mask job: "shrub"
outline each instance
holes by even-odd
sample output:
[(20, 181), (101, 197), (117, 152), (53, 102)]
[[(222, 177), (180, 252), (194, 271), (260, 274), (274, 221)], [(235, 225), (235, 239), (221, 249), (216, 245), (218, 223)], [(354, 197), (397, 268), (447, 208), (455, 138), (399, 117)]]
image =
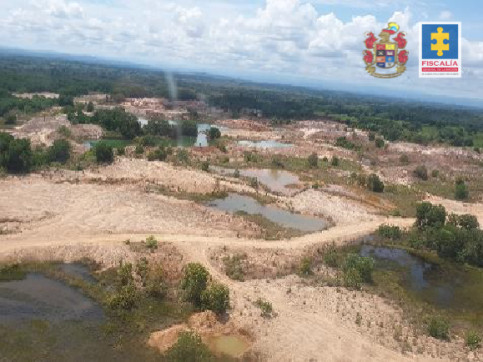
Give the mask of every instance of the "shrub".
[(180, 332), (177, 342), (166, 352), (165, 357), (167, 361), (178, 362), (210, 362), (214, 360), (214, 357), (211, 353), (206, 345), (202, 341), (201, 337), (192, 331)]
[(481, 343), (481, 338), (477, 332), (475, 331), (468, 331), (467, 335), (466, 336), (466, 345), (471, 349), (469, 350), (474, 350), (480, 347)]
[(195, 121), (186, 120), (181, 123), (181, 129), (182, 135), (187, 136), (193, 137), (197, 137), (198, 133), (198, 127)]
[(210, 167), (210, 163), (207, 161), (203, 161), (201, 165), (201, 170), (205, 172), (208, 172)]
[(143, 257), (141, 259), (137, 261), (135, 268), (136, 274), (140, 277), (142, 285), (145, 286), (146, 284), (148, 274), (148, 270), (149, 264), (147, 259)]
[(148, 161), (164, 161), (166, 160), (168, 155), (166, 150), (164, 147), (160, 147), (154, 151), (153, 151), (148, 154)]
[(318, 166), (318, 155), (316, 153), (312, 153), (308, 158), (308, 163), (309, 167), (313, 168), (317, 168)]
[(340, 162), (338, 157), (337, 156), (333, 156), (332, 160), (331, 161), (331, 165), (335, 167), (339, 166)]
[(146, 248), (152, 251), (156, 250), (158, 247), (158, 242), (155, 238), (155, 237), (151, 235), (151, 236), (147, 237), (145, 242)]
[(393, 240), (397, 240), (401, 239), (402, 235), (401, 229), (397, 226), (385, 225), (380, 225), (377, 232), (381, 236), (385, 238)]
[(369, 132), (368, 137), (369, 141), (374, 141), (376, 136), (377, 135), (373, 132)]
[(117, 149), (117, 154), (120, 156), (124, 156), (125, 154), (125, 147), (120, 147), (118, 148)]
[(468, 199), (469, 195), (469, 192), (467, 186), (463, 180), (457, 180), (455, 186), (455, 199), (460, 200), (464, 200)]
[(239, 169), (235, 169), (233, 176), (236, 178), (239, 178), (240, 177), (240, 173)]
[(409, 158), (407, 154), (402, 154), (399, 159), (399, 162), (404, 165), (408, 165), (409, 163)]
[(145, 150), (143, 145), (141, 144), (137, 144), (139, 145), (136, 145), (135, 149), (135, 153), (136, 155), (140, 155), (144, 154), (144, 152)]
[(65, 138), (70, 138), (72, 134), (70, 129), (68, 127), (64, 126), (60, 126), (57, 130), (58, 133)]
[(273, 155), (271, 162), (274, 167), (279, 168), (283, 168), (285, 167), (283, 162), (280, 156), (279, 155), (275, 155), (274, 157)]
[(135, 283), (132, 274), (132, 264), (130, 263), (126, 263), (120, 262), (120, 264), (117, 270), (117, 282), (118, 286), (124, 286)]
[(347, 255), (343, 268), (344, 275), (344, 279), (346, 286), (351, 287), (360, 288), (362, 282), (372, 282), (372, 273), (374, 269), (374, 262), (373, 258), (367, 257), (363, 257), (357, 254), (351, 253)]
[(5, 124), (10, 125), (14, 125), (17, 121), (17, 115), (15, 113), (11, 112), (5, 116)]
[(94, 106), (93, 102), (89, 102), (86, 109), (87, 112), (93, 112), (94, 110)]
[(375, 146), (378, 148), (383, 148), (385, 145), (385, 141), (383, 139), (379, 138), (378, 137), (375, 141)]
[(367, 179), (366, 183), (369, 190), (373, 192), (381, 193), (383, 192), (385, 187), (384, 184), (376, 174), (371, 174)]
[(261, 311), (261, 316), (265, 318), (271, 318), (273, 315), (273, 308), (271, 303), (267, 301), (265, 301), (260, 298), (254, 303)]
[(130, 285), (125, 285), (121, 287), (113, 294), (109, 297), (107, 303), (110, 309), (117, 309), (130, 310), (135, 306), (137, 298), (137, 292), (134, 284), (128, 284)]
[(299, 274), (303, 276), (308, 276), (313, 274), (312, 267), (312, 259), (308, 257), (304, 257), (301, 261), (299, 268)]
[(229, 296), (229, 289), (224, 285), (216, 283), (212, 283), (207, 289), (202, 292), (201, 296), (201, 300), (202, 308), (210, 310), (218, 314), (224, 314), (229, 306), (230, 299)]
[(95, 152), (97, 163), (106, 163), (108, 164), (113, 162), (114, 158), (113, 151), (112, 147), (107, 144), (104, 142), (99, 142), (96, 146), (95, 148)]
[(232, 256), (227, 256), (223, 258), (223, 262), (225, 267), (225, 272), (227, 276), (231, 279), (240, 281), (244, 281), (244, 273), (242, 265), (242, 260), (247, 256), (240, 254), (236, 254)]
[(221, 137), (221, 133), (219, 129), (215, 127), (211, 127), (209, 130), (209, 137), (212, 141), (213, 140), (217, 139)]
[(31, 148), (30, 140), (24, 139), (13, 139), (13, 137), (3, 136), (0, 139), (0, 167), (4, 167), (9, 173), (25, 173), (29, 172), (33, 164), (33, 154)]
[(47, 150), (47, 155), (49, 162), (58, 162), (63, 164), (67, 162), (70, 158), (71, 147), (70, 142), (64, 139), (55, 140), (52, 146)]
[(339, 264), (338, 259), (337, 251), (334, 245), (331, 245), (325, 253), (323, 257), (324, 263), (328, 266), (334, 268), (338, 267)]
[(446, 319), (439, 317), (434, 317), (432, 318), (431, 318), (428, 324), (428, 331), (429, 335), (437, 339), (444, 340), (449, 340), (449, 327), (450, 327), (449, 323)]
[(250, 179), (250, 186), (256, 189), (258, 189), (259, 186), (258, 179), (259, 178), (253, 177), (251, 178)]
[(209, 274), (207, 270), (199, 263), (190, 263), (185, 267), (184, 276), (181, 283), (181, 288), (184, 292), (186, 300), (192, 303), (197, 307), (201, 307), (201, 296), (203, 292), (206, 288)]
[(339, 137), (336, 141), (336, 146), (339, 147), (345, 148), (351, 150), (355, 149), (356, 147), (356, 145), (352, 142), (346, 139), (348, 138), (345, 137)]
[(418, 178), (425, 181), (428, 180), (428, 172), (427, 168), (423, 165), (420, 165), (416, 167), (417, 168), (413, 171), (413, 175)]
[(167, 293), (167, 286), (164, 277), (163, 269), (159, 266), (148, 272), (146, 282), (145, 289), (148, 294), (153, 297), (160, 298), (160, 299), (165, 297)]
[(183, 164), (189, 164), (190, 161), (188, 152), (184, 149), (179, 149), (176, 155), (178, 161)]
[(462, 228), (469, 230), (476, 229), (478, 229), (480, 225), (476, 216), (469, 214), (458, 215), (453, 213), (448, 216), (448, 224), (449, 224)]
[(444, 226), (446, 218), (446, 211), (443, 205), (433, 205), (428, 202), (422, 202), (417, 205), (416, 210), (416, 221), (415, 226), (420, 229), (424, 229), (432, 227), (436, 228), (440, 228)]
[(433, 171), (432, 169), (431, 175), (433, 178), (437, 178), (439, 175), (439, 170), (435, 169)]

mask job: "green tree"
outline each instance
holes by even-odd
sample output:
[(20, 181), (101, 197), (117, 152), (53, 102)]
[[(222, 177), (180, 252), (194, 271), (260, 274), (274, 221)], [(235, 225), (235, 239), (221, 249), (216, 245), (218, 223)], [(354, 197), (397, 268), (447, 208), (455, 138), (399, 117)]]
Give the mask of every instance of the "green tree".
[(30, 140), (24, 139), (11, 139), (9, 142), (7, 137), (0, 141), (0, 142), (4, 143), (0, 148), (5, 148), (7, 149), (0, 154), (0, 159), (3, 164), (6, 170), (11, 173), (25, 173), (29, 172), (33, 164), (33, 154), (31, 148)]
[(385, 145), (385, 143), (383, 139), (381, 138), (377, 138), (375, 141), (375, 146), (378, 148), (383, 148)]
[(384, 184), (376, 174), (371, 174), (367, 179), (366, 184), (368, 189), (371, 191), (379, 193), (383, 192), (385, 187)]
[(86, 109), (87, 112), (93, 112), (94, 110), (94, 106), (93, 102), (89, 102)]
[(212, 141), (213, 140), (217, 139), (221, 137), (221, 133), (219, 129), (215, 127), (211, 127), (209, 130), (209, 137)]
[(95, 152), (97, 163), (112, 163), (114, 159), (113, 148), (106, 143), (101, 141), (97, 144), (95, 148)]
[(202, 292), (201, 296), (201, 300), (202, 308), (210, 310), (218, 314), (224, 314), (229, 306), (230, 299), (229, 296), (229, 289), (224, 285), (217, 283), (212, 283), (207, 289)]
[(415, 226), (420, 229), (433, 228), (440, 228), (444, 226), (446, 218), (446, 211), (443, 205), (434, 205), (428, 202), (422, 202), (417, 205), (416, 212), (416, 221)]
[(55, 140), (52, 146), (47, 150), (47, 155), (49, 162), (58, 162), (63, 164), (67, 162), (70, 158), (71, 147), (70, 142), (64, 139)]
[(201, 307), (202, 305), (201, 301), (202, 301), (201, 297), (203, 292), (206, 288), (209, 275), (208, 271), (199, 263), (189, 263), (185, 268), (184, 272), (184, 276), (181, 283), (181, 288), (184, 292), (186, 300), (192, 303), (197, 307)]

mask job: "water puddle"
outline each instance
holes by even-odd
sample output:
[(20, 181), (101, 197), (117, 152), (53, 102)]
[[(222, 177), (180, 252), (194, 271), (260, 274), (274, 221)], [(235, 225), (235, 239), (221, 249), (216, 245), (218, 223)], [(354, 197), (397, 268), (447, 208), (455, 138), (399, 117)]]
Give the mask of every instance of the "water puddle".
[(252, 148), (259, 148), (263, 149), (276, 148), (288, 148), (293, 147), (293, 144), (284, 143), (273, 140), (252, 141), (246, 140), (241, 140), (243, 141), (238, 141), (238, 145), (245, 147)]
[[(278, 192), (286, 194), (292, 194), (295, 190), (287, 186), (292, 185), (300, 184), (300, 180), (297, 175), (284, 170), (266, 169), (240, 169), (239, 172), (241, 176), (248, 177), (253, 177), (257, 178), (258, 182), (264, 185), (274, 192)], [(225, 175), (230, 176), (234, 175), (235, 170), (213, 166), (211, 168), (214, 172)]]
[(328, 227), (327, 221), (319, 218), (301, 215), (297, 214), (270, 206), (263, 205), (253, 198), (247, 196), (230, 193), (226, 198), (214, 200), (207, 203), (208, 206), (224, 211), (234, 213), (241, 211), (245, 212), (251, 215), (261, 215), (273, 222), (287, 228), (290, 228), (305, 232), (314, 232), (323, 230)]
[(443, 308), (452, 308), (473, 310), (483, 313), (483, 271), (475, 268), (467, 269), (459, 265), (445, 265), (444, 267), (430, 263), (401, 249), (363, 245), (359, 254), (366, 256), (372, 256), (376, 261), (376, 269), (395, 271), (402, 271), (401, 285), (420, 299)]
[(217, 354), (223, 354), (235, 358), (242, 356), (249, 348), (249, 344), (245, 341), (237, 336), (232, 336), (228, 335), (226, 336), (222, 336), (214, 337), (210, 338), (209, 343), (210, 348)]
[(37, 320), (60, 321), (75, 320), (84, 321), (88, 320), (95, 321), (102, 320), (104, 315), (101, 307), (77, 290), (62, 282), (48, 278), (40, 274), (34, 273), (28, 273), (25, 279), (5, 282), (0, 283), (0, 322), (12, 322), (26, 320)]

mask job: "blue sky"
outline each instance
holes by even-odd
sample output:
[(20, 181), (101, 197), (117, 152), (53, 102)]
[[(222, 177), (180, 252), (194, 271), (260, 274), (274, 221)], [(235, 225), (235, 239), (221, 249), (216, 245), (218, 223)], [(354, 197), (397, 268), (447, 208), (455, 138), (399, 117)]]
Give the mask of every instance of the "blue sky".
[[(170, 1), (156, 0), (17, 0), (13, 1), (0, 1), (0, 46), (98, 56), (184, 70), (198, 70), (259, 80), (287, 82), (366, 92), (376, 89), (394, 96), (411, 93), (482, 99), (483, 69), (483, 3), (479, 0), (372, 0), (186, 0)], [(419, 79), (417, 66), (418, 52), (418, 21), (461, 21), (463, 26), (463, 79)], [(364, 33), (371, 30), (377, 34), (390, 21), (396, 21), (407, 34), (409, 55), (408, 70), (399, 78), (382, 80), (371, 77), (365, 72), (362, 56)]]

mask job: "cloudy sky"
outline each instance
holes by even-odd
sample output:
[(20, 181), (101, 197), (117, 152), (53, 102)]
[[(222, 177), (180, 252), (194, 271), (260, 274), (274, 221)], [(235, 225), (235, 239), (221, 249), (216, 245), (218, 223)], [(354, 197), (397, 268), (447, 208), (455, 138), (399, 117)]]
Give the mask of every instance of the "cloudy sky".
[[(177, 69), (199, 70), (254, 79), (334, 87), (357, 91), (367, 91), (373, 88), (384, 89), (391, 95), (406, 94), (412, 91), (438, 95), (483, 99), (483, 23), (481, 19), (483, 4), (480, 0), (371, 0), (184, 0), (174, 1), (152, 0), (0, 0), (0, 46), (98, 56), (112, 58)], [(418, 79), (417, 61), (418, 55), (418, 21), (461, 21), (463, 26), (463, 58), (464, 74), (462, 79)], [(393, 79), (376, 79), (365, 73), (362, 56), (364, 33), (371, 30), (377, 34), (390, 21), (396, 21), (407, 35), (410, 58), (408, 69), (403, 76)]]

